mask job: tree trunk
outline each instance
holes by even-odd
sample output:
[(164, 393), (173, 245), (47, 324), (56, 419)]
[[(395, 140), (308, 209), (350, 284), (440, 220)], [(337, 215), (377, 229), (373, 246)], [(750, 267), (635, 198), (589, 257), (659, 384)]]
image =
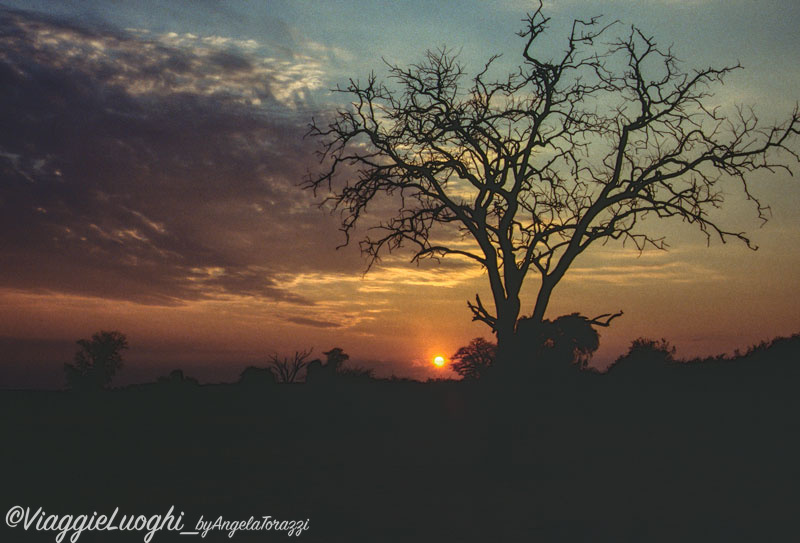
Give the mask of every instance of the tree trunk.
[(515, 369), (519, 364), (516, 329), (521, 306), (518, 295), (511, 295), (500, 304), (497, 304), (497, 320), (495, 326), (495, 331), (497, 342), (497, 351), (494, 365), (499, 375), (513, 374)]
[(488, 404), (489, 420), (489, 442), (488, 449), (490, 465), (501, 474), (507, 477), (513, 470), (514, 450), (518, 443), (520, 424), (526, 413), (525, 389), (524, 381), (521, 377), (526, 360), (521, 351), (523, 346), (517, 331), (517, 322), (519, 315), (519, 302), (516, 306), (505, 312), (498, 310), (498, 319), (495, 329), (497, 341), (497, 351), (489, 385), (485, 390), (490, 395)]

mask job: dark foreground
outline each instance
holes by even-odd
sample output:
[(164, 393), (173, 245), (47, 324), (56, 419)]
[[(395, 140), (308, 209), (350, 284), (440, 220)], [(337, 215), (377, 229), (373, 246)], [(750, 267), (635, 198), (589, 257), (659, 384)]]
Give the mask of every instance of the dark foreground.
[[(453, 383), (372, 382), (262, 387), (226, 386), (153, 386), (111, 391), (92, 396), (63, 392), (0, 392), (2, 415), (2, 514), (15, 505), (61, 514), (109, 514), (118, 506), (121, 514), (164, 515), (172, 505), (183, 514), (185, 529), (193, 530), (199, 518), (237, 520), (269, 515), (277, 519), (309, 519), (308, 532), (290, 537), (284, 532), (209, 532), (204, 541), (304, 541), (341, 542), (442, 541), (788, 541), (800, 538), (800, 404), (797, 373), (788, 362), (754, 370), (743, 366), (665, 373), (660, 381), (594, 376), (533, 386), (490, 387)], [(3, 523), (1, 541), (54, 541), (56, 534), (10, 529)], [(82, 533), (78, 541), (143, 541), (144, 533)], [(195, 542), (202, 537), (161, 531), (151, 541)]]

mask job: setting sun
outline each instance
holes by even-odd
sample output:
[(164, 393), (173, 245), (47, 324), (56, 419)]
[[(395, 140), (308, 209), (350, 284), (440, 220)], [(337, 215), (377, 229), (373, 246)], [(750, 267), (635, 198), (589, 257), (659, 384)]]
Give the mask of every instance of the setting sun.
[(444, 366), (445, 362), (445, 358), (441, 356), (436, 356), (433, 360), (433, 364), (438, 367), (440, 367)]

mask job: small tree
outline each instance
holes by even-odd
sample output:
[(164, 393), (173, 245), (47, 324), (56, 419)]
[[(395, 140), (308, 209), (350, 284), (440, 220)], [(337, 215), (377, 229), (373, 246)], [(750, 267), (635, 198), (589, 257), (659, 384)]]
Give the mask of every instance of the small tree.
[(316, 383), (349, 382), (368, 381), (373, 378), (373, 370), (359, 367), (344, 367), (344, 364), (351, 358), (342, 348), (336, 347), (328, 351), (322, 353), (326, 355), (326, 361), (324, 365), (319, 359), (308, 363), (306, 370), (306, 382), (311, 383)]
[(618, 358), (609, 370), (610, 374), (615, 376), (632, 377), (640, 381), (654, 381), (659, 379), (660, 374), (663, 378), (663, 373), (666, 368), (676, 362), (676, 348), (665, 339), (655, 340), (648, 338), (640, 337), (631, 342), (628, 353)]
[(342, 348), (336, 347), (328, 351), (322, 353), (326, 355), (326, 362), (325, 367), (329, 368), (329, 371), (334, 373), (340, 370), (345, 362), (350, 358), (348, 354), (346, 354)]
[(266, 368), (254, 366), (249, 366), (243, 370), (238, 381), (241, 385), (249, 387), (265, 387), (274, 385), (277, 383), (276, 372), (273, 372), (270, 368)]
[(291, 358), (287, 357), (280, 359), (277, 354), (270, 355), (269, 360), (270, 367), (276, 378), (279, 383), (293, 383), (298, 381), (300, 372), (310, 363), (307, 360), (312, 351), (310, 350), (303, 351), (296, 351)]
[(481, 337), (473, 339), (468, 345), (459, 349), (451, 358), (451, 368), (466, 380), (478, 379), (484, 376), (494, 362), (496, 356), (497, 346)]
[(64, 369), (68, 386), (73, 389), (100, 389), (109, 385), (113, 377), (122, 366), (122, 351), (128, 348), (128, 343), (125, 335), (117, 331), (100, 331), (92, 336), (91, 340), (83, 339), (76, 341), (80, 348), (74, 356), (74, 364), (65, 364)]

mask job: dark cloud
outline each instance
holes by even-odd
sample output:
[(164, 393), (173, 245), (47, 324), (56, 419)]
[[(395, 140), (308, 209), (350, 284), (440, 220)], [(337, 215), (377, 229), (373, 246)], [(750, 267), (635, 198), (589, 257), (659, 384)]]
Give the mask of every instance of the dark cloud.
[(224, 72), (228, 72), (235, 73), (243, 71), (252, 71), (254, 67), (250, 60), (242, 56), (223, 51), (216, 51), (208, 56), (208, 60), (211, 66), (218, 68)]
[(218, 37), (168, 36), (87, 28), (23, 12), (0, 10), (0, 231), (0, 286), (28, 290), (65, 292), (163, 304), (220, 295), (243, 294), (296, 303), (310, 303), (300, 294), (286, 291), (276, 279), (277, 274), (312, 269), (343, 269), (362, 265), (331, 254), (334, 219), (320, 212), (298, 187), (312, 155), (302, 136), (313, 111), (303, 86), (313, 84), (320, 68), (307, 58), (290, 65), (254, 54), (252, 45)]
[(319, 320), (311, 318), (301, 317), (288, 317), (284, 319), (287, 320), (286, 321), (305, 326), (320, 328), (338, 328), (342, 327), (342, 324), (329, 321)]

